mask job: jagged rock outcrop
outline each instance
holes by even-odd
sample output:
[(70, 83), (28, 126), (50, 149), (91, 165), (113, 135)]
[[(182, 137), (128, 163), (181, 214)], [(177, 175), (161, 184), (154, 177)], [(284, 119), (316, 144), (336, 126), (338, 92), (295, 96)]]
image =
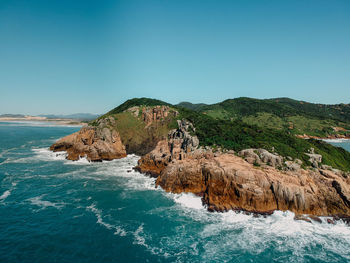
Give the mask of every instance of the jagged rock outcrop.
[(161, 120), (167, 117), (168, 117), (169, 111), (170, 108), (167, 106), (156, 106), (154, 107), (146, 107), (142, 108), (142, 118), (144, 122), (148, 125), (153, 122)]
[(168, 164), (157, 179), (157, 184), (167, 191), (176, 193), (189, 192), (202, 196), (203, 203), (207, 206), (210, 211), (242, 210), (265, 214), (271, 213), (275, 210), (289, 210), (298, 214), (325, 215), (337, 215), (341, 216), (350, 215), (350, 180), (332, 172), (325, 176), (317, 171), (302, 169), (298, 172), (287, 171), (283, 172), (271, 167), (258, 168), (238, 157), (231, 154), (220, 154), (215, 156), (190, 158), (183, 160), (174, 160)]
[(146, 173), (155, 177), (159, 175), (163, 169), (167, 166), (170, 161), (175, 160), (180, 160), (185, 159), (187, 155), (192, 154), (193, 156), (193, 152), (199, 145), (199, 141), (197, 137), (190, 134), (190, 131), (194, 131), (193, 125), (189, 122), (185, 120), (177, 120), (178, 128), (169, 131), (168, 135), (168, 139), (159, 141), (154, 150), (144, 156), (139, 160), (138, 165), (134, 168), (142, 173)]
[[(82, 128), (79, 132), (72, 134), (61, 139), (49, 148), (54, 151), (67, 151), (67, 159), (72, 160), (77, 160), (81, 157), (85, 157), (90, 161), (95, 161), (110, 160), (124, 157), (128, 154), (135, 154), (144, 155), (154, 149), (158, 142), (165, 139), (168, 131), (167, 125), (171, 122), (171, 118), (176, 117), (179, 112), (167, 106), (162, 106), (144, 107), (136, 106), (125, 110), (122, 114), (118, 115), (102, 117), (87, 126)], [(128, 112), (132, 115), (125, 115), (124, 112)]]
[(267, 164), (274, 167), (282, 167), (283, 161), (283, 157), (280, 156), (276, 154), (271, 153), (264, 149), (247, 149), (240, 151), (238, 154), (243, 157), (248, 162), (252, 164), (259, 164), (259, 165), (263, 164)]
[(191, 130), (193, 133), (195, 130), (192, 123), (189, 122), (183, 119), (181, 120), (177, 120), (178, 126), (178, 128), (172, 130), (168, 133), (168, 137), (172, 145), (171, 144), (172, 151), (174, 151), (175, 145), (180, 145), (180, 149), (185, 153), (191, 152), (199, 146), (199, 141), (197, 137), (190, 134)]
[[(49, 148), (54, 151), (67, 151), (67, 159), (74, 160), (84, 157), (91, 161), (110, 160), (125, 157), (127, 153), (138, 153), (143, 155), (139, 161), (136, 170), (157, 177), (156, 185), (172, 193), (190, 192), (202, 197), (202, 201), (210, 211), (242, 210), (256, 213), (269, 214), (276, 210), (289, 210), (294, 212), (298, 215), (305, 214), (324, 216), (332, 215), (344, 218), (350, 216), (350, 176), (329, 166), (321, 165), (322, 156), (314, 153), (313, 148), (307, 153), (314, 168), (307, 170), (301, 168), (302, 161), (291, 158), (284, 158), (276, 153), (261, 149), (247, 149), (239, 152), (237, 157), (233, 151), (228, 152), (223, 149), (215, 152), (209, 147), (199, 147), (199, 140), (194, 134), (195, 128), (191, 123), (185, 120), (177, 120), (178, 128), (169, 131), (169, 124), (178, 113), (167, 106), (157, 106), (153, 107), (131, 107), (116, 118), (109, 116), (99, 119), (91, 126), (84, 127), (79, 131), (61, 139)], [(121, 118), (129, 118), (133, 120), (128, 119), (123, 123)], [(128, 127), (137, 127), (132, 130)]]
[(60, 151), (67, 151), (67, 159), (72, 160), (78, 160), (83, 157), (85, 157), (90, 161), (94, 161), (111, 160), (125, 157), (126, 153), (125, 148), (117, 131), (104, 127), (100, 129), (95, 127), (84, 127), (79, 131), (67, 136), (59, 140), (50, 147), (50, 151), (51, 150), (55, 152)]
[[(156, 185), (161, 187), (166, 191), (175, 193), (190, 192), (202, 197), (202, 201), (207, 207), (209, 211), (241, 210), (261, 214), (270, 214), (275, 210), (289, 210), (294, 212), (298, 215), (305, 214), (321, 216), (338, 216), (344, 218), (350, 215), (350, 177), (346, 177), (342, 172), (322, 169), (306, 170), (299, 167), (303, 163), (299, 160), (283, 162), (283, 157), (270, 153), (263, 149), (249, 149), (240, 153), (244, 159), (232, 153), (213, 152), (209, 149), (197, 148), (185, 153), (182, 146), (183, 140), (178, 139), (182, 136), (170, 136), (176, 133), (172, 130), (168, 140), (161, 141), (153, 151), (140, 159), (137, 167), (139, 171), (151, 174), (157, 178)], [(254, 166), (257, 161), (264, 165), (260, 167)], [(284, 171), (276, 168), (284, 164)]]
[(318, 168), (320, 163), (322, 162), (322, 155), (318, 154), (315, 154), (314, 152), (314, 148), (310, 148), (309, 153), (304, 153), (310, 157), (309, 160), (309, 161), (312, 165), (314, 168)]

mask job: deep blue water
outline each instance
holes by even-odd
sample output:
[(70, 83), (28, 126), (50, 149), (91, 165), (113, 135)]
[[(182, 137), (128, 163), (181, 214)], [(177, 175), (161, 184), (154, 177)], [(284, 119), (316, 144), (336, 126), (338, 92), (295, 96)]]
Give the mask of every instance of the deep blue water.
[(65, 160), (63, 154), (56, 154), (48, 151), (48, 147), (57, 139), (80, 129), (76, 127), (42, 126), (37, 123), (18, 124), (0, 123), (0, 262), (182, 262), (350, 262), (350, 228), (339, 222), (335, 225), (294, 221), (292, 213), (277, 212), (267, 218), (259, 218), (231, 212), (225, 213), (208, 213), (202, 206), (199, 198), (184, 194), (180, 195), (169, 194), (154, 187), (154, 180), (131, 170), (138, 160), (138, 156), (129, 156), (124, 159), (100, 163), (88, 163), (84, 160), (73, 162)]

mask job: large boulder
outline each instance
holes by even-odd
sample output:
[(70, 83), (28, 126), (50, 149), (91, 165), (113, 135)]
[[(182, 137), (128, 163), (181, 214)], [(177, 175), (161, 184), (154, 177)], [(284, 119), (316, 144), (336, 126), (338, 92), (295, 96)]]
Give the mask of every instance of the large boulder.
[(91, 127), (87, 126), (89, 127), (84, 127), (79, 131), (63, 138), (59, 140), (50, 147), (50, 151), (51, 150), (55, 152), (60, 151), (67, 151), (67, 159), (72, 160), (78, 160), (83, 157), (86, 157), (90, 161), (95, 161), (110, 160), (115, 159), (122, 158), (126, 156), (125, 148), (121, 141), (119, 134), (116, 130), (112, 130), (105, 127), (101, 129), (95, 127)]

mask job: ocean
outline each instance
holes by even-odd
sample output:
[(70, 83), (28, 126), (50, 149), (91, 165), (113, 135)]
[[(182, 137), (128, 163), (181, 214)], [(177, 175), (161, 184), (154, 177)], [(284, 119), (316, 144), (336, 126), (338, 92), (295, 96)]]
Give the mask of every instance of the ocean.
[[(187, 194), (178, 195), (167, 193), (155, 186), (155, 180), (132, 170), (139, 158), (133, 154), (123, 159), (99, 163), (88, 163), (85, 159), (75, 162), (65, 160), (65, 154), (49, 152), (48, 147), (59, 138), (76, 131), (80, 128), (50, 125), (37, 122), (15, 123), (0, 122), (0, 262), (137, 262), (310, 262), (350, 262), (350, 227), (341, 222), (334, 225), (328, 225), (322, 217), (323, 223), (295, 221), (293, 213), (278, 211), (266, 218), (258, 218), (234, 212), (218, 213), (209, 213), (202, 207), (200, 198)], [(350, 149), (350, 142), (336, 142), (337, 145)]]

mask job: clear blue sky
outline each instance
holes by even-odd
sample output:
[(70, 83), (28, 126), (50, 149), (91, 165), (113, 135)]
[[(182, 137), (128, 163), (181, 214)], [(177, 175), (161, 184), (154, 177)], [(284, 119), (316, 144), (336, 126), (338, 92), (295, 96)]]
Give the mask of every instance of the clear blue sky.
[(45, 0), (15, 1), (0, 0), (0, 113), (23, 113), (27, 114), (91, 112), (102, 113), (133, 97), (151, 97), (174, 103), (182, 101), (213, 103), (229, 98), (244, 96), (258, 98), (287, 97), (321, 103), (350, 103), (350, 1), (324, 0), (306, 1), (254, 0), (213, 0), (133, 1)]

